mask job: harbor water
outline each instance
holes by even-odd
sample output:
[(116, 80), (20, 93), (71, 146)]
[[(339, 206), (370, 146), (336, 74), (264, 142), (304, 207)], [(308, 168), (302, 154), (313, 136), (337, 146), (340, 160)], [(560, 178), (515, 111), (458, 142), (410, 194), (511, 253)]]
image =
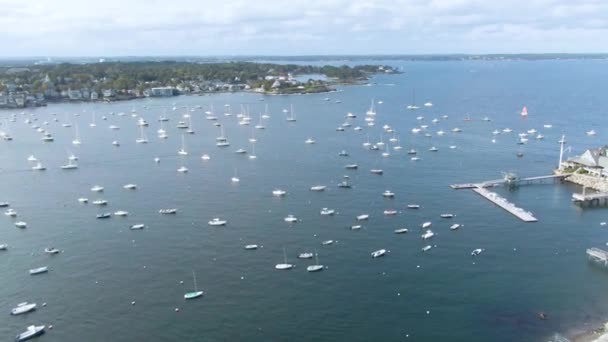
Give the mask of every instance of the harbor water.
[[(6, 201), (19, 213), (16, 219), (0, 216), (0, 242), (10, 246), (0, 253), (0, 307), (6, 314), (0, 325), (0, 339), (9, 340), (32, 324), (53, 324), (40, 341), (371, 341), (543, 341), (557, 332), (565, 333), (608, 318), (607, 272), (587, 263), (585, 249), (608, 243), (607, 208), (580, 209), (570, 201), (577, 186), (552, 182), (491, 190), (534, 215), (539, 222), (523, 222), (469, 190), (453, 190), (448, 185), (497, 179), (512, 171), (523, 177), (547, 175), (558, 165), (560, 136), (567, 135), (566, 158), (606, 143), (608, 99), (605, 95), (608, 61), (496, 61), (418, 62), (372, 60), (365, 63), (394, 65), (404, 73), (374, 76), (368, 85), (340, 86), (335, 93), (283, 96), (237, 93), (146, 99), (112, 103), (65, 103), (0, 113), (1, 129), (9, 132), (13, 141), (0, 141), (0, 201)], [(195, 134), (185, 134), (186, 156), (178, 156), (183, 131), (175, 127), (189, 113)], [(315, 260), (296, 259), (300, 252), (316, 252), (325, 269), (314, 274), (305, 271)], [(203, 112), (213, 110), (231, 146), (218, 148), (215, 139), (222, 133)], [(38, 303), (38, 311), (13, 317), (7, 313), (23, 301)], [(517, 146), (517, 133), (535, 129), (546, 138)], [(362, 147), (368, 136), (371, 143), (382, 141), (389, 147), (390, 157)], [(205, 292), (202, 298), (184, 302), (183, 294), (193, 290), (192, 270), (196, 272), (198, 289)], [(150, 143), (137, 145), (139, 116), (150, 122), (145, 132)], [(422, 241), (420, 224), (431, 220), (434, 238)], [(34, 123), (54, 134), (55, 142), (43, 143)], [(373, 100), (377, 114), (373, 128), (363, 119)], [(129, 216), (98, 220), (96, 214), (126, 210)], [(77, 170), (61, 170), (71, 153), (79, 157)], [(241, 106), (250, 110), (251, 125), (238, 125)], [(33, 154), (48, 170), (33, 172), (27, 158)], [(161, 114), (171, 119), (163, 124), (169, 139), (157, 139)], [(349, 111), (357, 115), (343, 132), (336, 131)], [(293, 270), (275, 271), (275, 264), (284, 262), (283, 249)], [(229, 221), (225, 227), (210, 227), (207, 222), (216, 217)], [(27, 270), (48, 265), (49, 273), (31, 276)], [(297, 122), (287, 122), (284, 110), (293, 106)], [(346, 174), (352, 186), (350, 190), (336, 187)], [(371, 258), (370, 253), (381, 248), (390, 251), (382, 258)], [(262, 119), (265, 129), (254, 129), (267, 106), (269, 119)], [(158, 209), (177, 208), (177, 215), (160, 215)], [(283, 220), (289, 213), (301, 220), (291, 226)], [(44, 254), (44, 248), (53, 246), (63, 251), (56, 255)], [(320, 216), (322, 207), (337, 210), (334, 216)], [(414, 147), (420, 160), (413, 162), (407, 152)], [(272, 196), (273, 189), (287, 190), (286, 197)], [(97, 198), (109, 201), (104, 208), (91, 203)], [(145, 223), (144, 230), (129, 230), (130, 224)], [(309, 191), (313, 185), (327, 185), (324, 192)], [(15, 221), (27, 221), (26, 229), (14, 228)], [(396, 193), (392, 200), (381, 195), (386, 189)], [(77, 126), (82, 145), (73, 146)], [(370, 214), (369, 221), (354, 221), (360, 214)], [(104, 186), (103, 193), (90, 192), (93, 185)], [(398, 210), (397, 216), (382, 215), (386, 209)], [(530, 114), (524, 120), (519, 113), (524, 105)], [(416, 135), (410, 130), (421, 125), (429, 125)], [(407, 234), (394, 234), (395, 228), (409, 228)], [(258, 250), (244, 250), (246, 244), (259, 244)], [(122, 189), (128, 182), (138, 185), (136, 190)], [(257, 159), (250, 159), (253, 137)], [(448, 228), (456, 222), (464, 225), (454, 232)], [(482, 247), (482, 254), (472, 258), (471, 251)], [(346, 164), (358, 164), (358, 170), (345, 170)], [(457, 215), (451, 219), (439, 218), (444, 212)], [(406, 209), (407, 204), (420, 204), (419, 210)], [(509, 127), (514, 133), (491, 134)], [(393, 136), (404, 149), (394, 150)], [(244, 155), (233, 153), (240, 147), (250, 152)], [(187, 166), (189, 173), (177, 173), (179, 166)], [(538, 312), (547, 313), (548, 320), (539, 320)], [(396, 133), (386, 133), (382, 126), (389, 125)], [(418, 111), (405, 109), (415, 101)], [(80, 197), (89, 198), (89, 204), (78, 203)], [(383, 176), (369, 173), (382, 168)], [(597, 136), (584, 134), (594, 128)], [(349, 157), (337, 155), (344, 149)], [(313, 137), (315, 144), (303, 143)]]

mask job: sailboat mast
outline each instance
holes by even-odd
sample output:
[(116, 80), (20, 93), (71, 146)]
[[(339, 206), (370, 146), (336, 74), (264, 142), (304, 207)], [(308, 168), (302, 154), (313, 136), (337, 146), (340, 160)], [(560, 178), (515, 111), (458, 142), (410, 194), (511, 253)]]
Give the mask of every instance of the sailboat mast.
[(195, 292), (199, 291), (197, 289), (197, 283), (195, 273), (196, 272), (192, 271), (193, 277), (194, 286)]

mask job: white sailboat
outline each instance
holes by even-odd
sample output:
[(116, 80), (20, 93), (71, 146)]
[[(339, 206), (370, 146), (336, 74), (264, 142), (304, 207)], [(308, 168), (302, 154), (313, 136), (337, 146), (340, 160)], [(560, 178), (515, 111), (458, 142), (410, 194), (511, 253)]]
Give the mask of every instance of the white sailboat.
[(194, 271), (192, 271), (194, 287), (194, 291), (185, 293), (184, 295), (184, 299), (188, 300), (190, 299), (194, 299), (202, 296), (204, 292), (202, 291), (198, 291), (197, 286), (196, 276)]
[(366, 113), (366, 115), (373, 116), (377, 115), (376, 114), (375, 106), (375, 102), (374, 99), (372, 99), (370, 108)]
[(188, 152), (186, 150), (185, 140), (185, 136), (182, 134), (181, 138), (182, 142), (181, 148), (178, 150), (178, 154), (182, 156), (187, 156), (188, 154)]
[(239, 183), (240, 181), (240, 179), (237, 174), (237, 170), (235, 167), (234, 171), (234, 175), (231, 179), (231, 182), (234, 183)]
[(295, 122), (296, 120), (295, 111), (294, 113), (293, 105), (291, 105), (290, 116), (289, 116), (285, 119), (289, 122)]
[(315, 249), (315, 258), (316, 264), (308, 266), (307, 269), (308, 272), (316, 272), (321, 271), (324, 269), (324, 265), (319, 264), (318, 258), (318, 254)]
[(144, 131), (144, 126), (142, 125), (140, 125), (140, 136), (137, 140), (136, 138), (136, 143), (144, 144), (149, 142), (148, 141)]
[(251, 144), (252, 150), (248, 157), (250, 160), (257, 159), (257, 157), (255, 153), (255, 142), (252, 142)]
[(91, 127), (96, 127), (95, 112), (92, 112), (92, 120), (90, 124), (88, 125)]
[(81, 143), (79, 133), (78, 124), (75, 124), (75, 137), (73, 141), (71, 142), (75, 145), (80, 145)]
[(286, 252), (285, 248), (283, 248), (284, 260), (284, 262), (275, 265), (275, 269), (280, 270), (287, 270), (293, 268), (293, 264), (289, 264), (287, 261)]

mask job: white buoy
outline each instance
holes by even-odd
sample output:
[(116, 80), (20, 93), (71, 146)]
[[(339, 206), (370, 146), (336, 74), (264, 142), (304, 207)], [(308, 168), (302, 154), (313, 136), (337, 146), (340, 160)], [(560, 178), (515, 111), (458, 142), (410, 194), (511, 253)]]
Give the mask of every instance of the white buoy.
[(427, 309), (426, 314), (429, 315), (430, 313), (429, 309), (428, 311)]
[(45, 302), (41, 305), (44, 307), (46, 307), (47, 303)]
[(179, 312), (179, 308), (175, 308), (175, 312)]
[(181, 281), (178, 283), (182, 284), (185, 282)]
[(137, 302), (133, 301), (132, 300), (131, 305), (135, 305), (135, 303)]
[(49, 329), (53, 329), (53, 325), (49, 325), (48, 327)]

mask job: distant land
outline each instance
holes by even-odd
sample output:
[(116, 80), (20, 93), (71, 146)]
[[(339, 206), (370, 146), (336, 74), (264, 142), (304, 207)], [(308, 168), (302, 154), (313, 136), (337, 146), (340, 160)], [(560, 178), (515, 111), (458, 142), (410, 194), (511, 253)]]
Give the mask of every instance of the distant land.
[(335, 90), (332, 86), (338, 84), (355, 84), (367, 82), (371, 75), (381, 73), (398, 73), (392, 67), (381, 65), (360, 65), (350, 66), (287, 64), (247, 62), (243, 61), (217, 62), (213, 63), (188, 61), (109, 61), (102, 59), (89, 63), (48, 63), (24, 64), (17, 66), (0, 66), (0, 108), (21, 108), (31, 106), (43, 106), (50, 102), (76, 102), (115, 101), (146, 97), (159, 97), (220, 92), (250, 91), (262, 94), (301, 94), (327, 92)]
[(512, 54), (419, 54), (405, 55), (401, 54), (371, 55), (303, 55), (281, 56), (275, 55), (269, 56), (265, 55), (217, 56), (113, 56), (54, 57), (38, 56), (10, 57), (4, 58), (0, 57), (0, 66), (18, 66), (38, 64), (79, 63), (83, 64), (97, 62), (101, 59), (109, 62), (158, 61), (206, 62), (211, 63), (238, 61), (338, 61), (387, 60), (426, 61), (448, 61), (471, 60), (550, 60), (593, 59), (608, 59), (608, 53), (516, 53)]

